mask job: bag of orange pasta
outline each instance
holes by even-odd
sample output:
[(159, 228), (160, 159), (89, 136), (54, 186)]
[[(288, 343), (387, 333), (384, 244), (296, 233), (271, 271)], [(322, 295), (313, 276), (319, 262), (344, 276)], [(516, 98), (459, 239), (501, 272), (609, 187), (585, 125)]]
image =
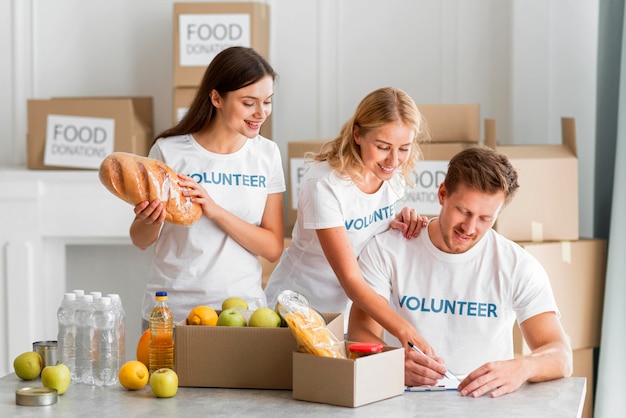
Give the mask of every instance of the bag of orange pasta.
[(295, 338), (299, 346), (299, 351), (315, 355), (337, 358), (347, 358), (344, 343), (338, 340), (331, 331), (327, 328), (325, 319), (314, 309), (307, 304), (303, 298), (294, 297), (295, 292), (287, 290), (278, 295), (278, 309), (279, 313), (284, 319)]

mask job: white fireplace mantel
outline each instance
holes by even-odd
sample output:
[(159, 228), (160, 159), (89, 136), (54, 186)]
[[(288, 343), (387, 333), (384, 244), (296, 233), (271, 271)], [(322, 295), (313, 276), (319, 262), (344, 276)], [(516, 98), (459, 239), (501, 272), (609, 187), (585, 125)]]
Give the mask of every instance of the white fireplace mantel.
[(66, 244), (130, 244), (128, 230), (133, 217), (132, 207), (106, 190), (99, 180), (97, 170), (60, 171), (52, 170), (38, 171), (16, 168), (0, 168), (0, 304), (0, 376), (12, 371), (12, 359), (22, 352), (32, 350), (32, 341), (56, 339), (57, 326), (56, 311), (66, 290)]

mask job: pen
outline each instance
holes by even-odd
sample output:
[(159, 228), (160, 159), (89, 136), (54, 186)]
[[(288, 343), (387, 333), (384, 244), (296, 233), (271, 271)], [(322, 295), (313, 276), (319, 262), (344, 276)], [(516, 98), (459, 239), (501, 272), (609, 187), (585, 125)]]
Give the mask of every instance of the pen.
[[(454, 374), (448, 370), (447, 370), (445, 374), (445, 377), (448, 377), (446, 378), (456, 380), (460, 382), (461, 380)], [(427, 355), (420, 349), (411, 342), (409, 340), (408, 344), (412, 349), (425, 356)]]

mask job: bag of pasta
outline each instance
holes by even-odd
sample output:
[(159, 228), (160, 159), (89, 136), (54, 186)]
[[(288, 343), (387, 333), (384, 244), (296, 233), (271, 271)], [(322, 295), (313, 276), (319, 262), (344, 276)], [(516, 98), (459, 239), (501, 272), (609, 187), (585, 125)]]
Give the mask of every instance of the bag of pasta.
[(299, 346), (299, 351), (315, 355), (337, 358), (346, 358), (345, 346), (343, 342), (339, 341), (327, 327), (325, 319), (316, 310), (312, 308), (300, 298), (293, 297), (294, 292), (290, 291), (285, 291), (278, 295), (278, 309), (280, 314), (284, 319), (295, 338)]

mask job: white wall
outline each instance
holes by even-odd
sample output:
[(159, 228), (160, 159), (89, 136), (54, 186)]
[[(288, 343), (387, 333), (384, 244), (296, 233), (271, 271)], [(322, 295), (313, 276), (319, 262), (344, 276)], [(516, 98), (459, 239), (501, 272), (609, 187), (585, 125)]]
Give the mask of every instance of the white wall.
[[(286, 158), (288, 141), (333, 137), (366, 92), (385, 85), (393, 85), (408, 91), (418, 103), (481, 103), (481, 117), (496, 118), (499, 141), (508, 144), (544, 144), (560, 142), (560, 117), (576, 117), (578, 139), (581, 236), (592, 237), (595, 128), (595, 112), (598, 0), (340, 0), (267, 0), (271, 8), (271, 62), (281, 77), (276, 89), (273, 119), (274, 138)], [(170, 126), (172, 111), (173, 0), (12, 0), (0, 2), (0, 106), (0, 167), (26, 166), (26, 99), (59, 96), (153, 96), (156, 132)], [(75, 283), (76, 276), (93, 262), (76, 256), (68, 262), (68, 282)], [(93, 280), (104, 280), (122, 267), (126, 262), (114, 263)], [(143, 284), (141, 274), (133, 272), (133, 279)], [(0, 239), (4, 222), (11, 220), (0, 219)]]

